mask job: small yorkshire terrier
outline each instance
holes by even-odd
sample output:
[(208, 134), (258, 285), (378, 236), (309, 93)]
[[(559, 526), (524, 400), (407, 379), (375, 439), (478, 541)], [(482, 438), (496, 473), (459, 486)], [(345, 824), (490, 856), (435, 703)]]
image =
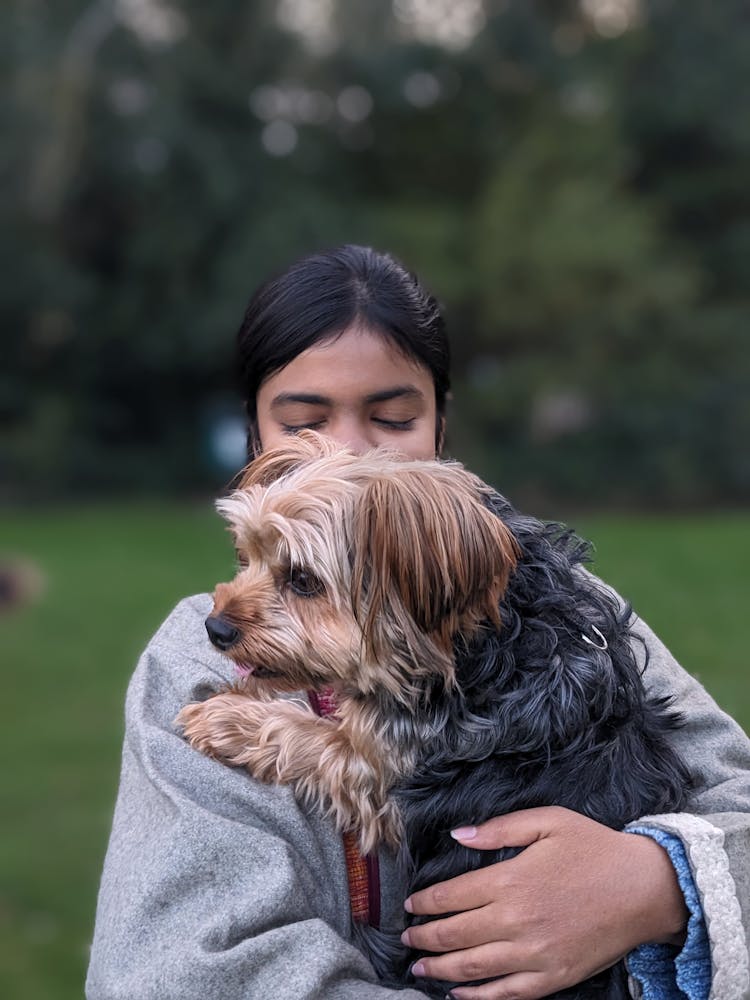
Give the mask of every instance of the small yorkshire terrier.
[[(642, 815), (679, 810), (689, 789), (688, 772), (668, 743), (668, 733), (680, 723), (665, 701), (646, 698), (633, 648), (631, 613), (581, 568), (589, 547), (568, 530), (517, 514), (510, 504), (456, 462), (410, 460), (379, 450), (357, 456), (314, 432), (303, 432), (284, 447), (264, 453), (248, 467), (236, 491), (216, 504), (233, 531), (241, 569), (234, 580), (217, 586), (206, 626), (211, 642), (233, 660), (240, 678), (236, 685), (183, 709), (177, 719), (191, 745), (266, 782), (290, 783), (299, 799), (330, 814), (341, 831), (356, 831), (364, 854), (386, 844), (399, 851), (409, 892), (512, 856), (517, 850), (473, 851), (451, 839), (448, 831), (512, 811), (559, 804), (618, 830)], [(365, 928), (361, 936), (381, 979), (404, 986), (414, 982), (407, 971), (418, 955), (401, 945), (398, 933)], [(575, 987), (553, 995), (568, 1000), (628, 997), (625, 969), (621, 963)], [(304, 703), (274, 698), (278, 693), (333, 688), (338, 708), (334, 716), (320, 717)], [(419, 989), (441, 997), (453, 984), (420, 980)]]

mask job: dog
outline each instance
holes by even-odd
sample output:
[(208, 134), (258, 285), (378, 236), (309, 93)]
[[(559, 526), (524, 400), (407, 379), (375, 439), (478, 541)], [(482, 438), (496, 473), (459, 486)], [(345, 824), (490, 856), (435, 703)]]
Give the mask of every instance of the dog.
[[(558, 804), (618, 830), (642, 815), (680, 810), (690, 789), (688, 771), (669, 744), (669, 732), (681, 723), (666, 701), (644, 694), (630, 626), (632, 615), (583, 568), (589, 546), (565, 528), (520, 515), (511, 504), (456, 462), (411, 460), (379, 449), (359, 456), (310, 430), (253, 461), (232, 494), (216, 503), (233, 533), (240, 566), (236, 579), (217, 585), (206, 626), (211, 642), (235, 663), (239, 683), (181, 711), (176, 721), (192, 746), (265, 782), (290, 783), (301, 802), (330, 814), (340, 831), (356, 831), (363, 854), (386, 845), (398, 851), (409, 892), (515, 855), (519, 850), (473, 851), (450, 838), (449, 830), (520, 809)], [(362, 928), (359, 936), (383, 982), (414, 985), (408, 969), (418, 956), (400, 943), (398, 933)], [(628, 997), (625, 968), (621, 963), (575, 987), (553, 995), (568, 1000)], [(338, 706), (335, 716), (320, 718), (307, 705), (276, 694), (333, 688)], [(443, 997), (454, 984), (420, 980), (417, 986), (431, 996)]]

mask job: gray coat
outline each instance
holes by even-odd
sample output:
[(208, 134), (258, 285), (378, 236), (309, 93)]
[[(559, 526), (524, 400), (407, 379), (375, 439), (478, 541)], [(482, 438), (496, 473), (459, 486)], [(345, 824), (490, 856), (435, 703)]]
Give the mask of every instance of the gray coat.
[[(347, 879), (341, 840), (328, 822), (297, 804), (289, 788), (263, 785), (192, 750), (176, 732), (172, 722), (181, 707), (232, 679), (232, 665), (209, 646), (203, 623), (212, 603), (206, 594), (182, 601), (154, 637), (141, 659), (128, 691), (121, 783), (101, 885), (86, 993), (89, 1000), (298, 1000), (324, 997), (328, 1000), (416, 1000), (423, 995), (413, 990), (395, 992), (377, 985), (369, 964), (351, 942)], [(644, 623), (637, 624), (651, 654), (643, 679), (650, 690), (672, 694), (688, 722), (673, 738), (696, 778), (690, 813), (648, 818), (648, 822), (677, 834), (685, 844), (708, 927), (713, 968), (711, 1000), (750, 1000), (748, 945), (750, 925), (750, 743), (742, 731), (682, 669)], [(381, 856), (382, 919), (391, 926), (401, 920), (403, 895), (389, 855)]]

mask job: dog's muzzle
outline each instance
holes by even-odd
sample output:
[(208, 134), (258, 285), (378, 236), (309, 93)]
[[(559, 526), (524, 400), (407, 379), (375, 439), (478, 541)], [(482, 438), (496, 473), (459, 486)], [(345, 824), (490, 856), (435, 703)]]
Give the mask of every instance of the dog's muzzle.
[(226, 651), (232, 647), (237, 641), (239, 637), (239, 630), (220, 616), (210, 616), (205, 620), (205, 625), (209, 638), (213, 645), (222, 651)]

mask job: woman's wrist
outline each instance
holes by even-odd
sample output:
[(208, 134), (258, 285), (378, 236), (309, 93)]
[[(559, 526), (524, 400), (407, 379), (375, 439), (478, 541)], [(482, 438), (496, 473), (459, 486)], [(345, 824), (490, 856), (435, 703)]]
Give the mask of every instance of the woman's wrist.
[(686, 937), (689, 911), (673, 865), (668, 853), (660, 844), (646, 834), (634, 832), (625, 834), (630, 840), (628, 847), (629, 868), (633, 876), (634, 902), (638, 912), (640, 944), (651, 943), (671, 944), (679, 948), (683, 945)]

